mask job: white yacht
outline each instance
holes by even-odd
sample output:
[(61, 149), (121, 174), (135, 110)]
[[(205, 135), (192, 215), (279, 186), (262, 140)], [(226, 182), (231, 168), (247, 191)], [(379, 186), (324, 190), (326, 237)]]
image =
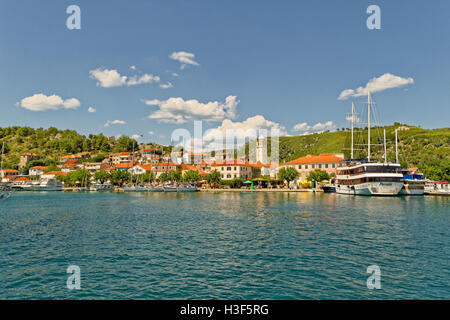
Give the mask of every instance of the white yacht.
[(32, 186), (31, 189), (33, 191), (62, 191), (63, 189), (63, 185), (61, 181), (54, 179), (45, 179), (44, 181), (43, 179), (39, 185)]
[(354, 111), (354, 104), (352, 104), (352, 109), (351, 120), (352, 124), (351, 129), (351, 159), (347, 166), (336, 169), (336, 193), (354, 195), (362, 195), (391, 196), (398, 195), (403, 186), (403, 176), (400, 164), (396, 163), (388, 163), (386, 157), (386, 135), (384, 131), (384, 162), (375, 162), (371, 161), (371, 107), (372, 103), (370, 92), (368, 94), (368, 108), (367, 112), (368, 120), (367, 155), (367, 159), (354, 160), (354, 141), (353, 137), (355, 116)]
[(403, 177), (400, 164), (386, 163), (362, 163), (345, 167), (341, 167), (337, 169), (336, 180), (336, 193), (355, 195), (397, 195), (403, 187)]

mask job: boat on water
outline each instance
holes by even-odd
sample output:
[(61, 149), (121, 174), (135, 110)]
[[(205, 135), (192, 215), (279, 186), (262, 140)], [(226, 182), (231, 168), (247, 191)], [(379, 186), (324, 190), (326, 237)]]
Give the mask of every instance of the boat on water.
[(155, 186), (149, 186), (148, 189), (149, 192), (164, 192), (164, 187), (159, 185)]
[(384, 155), (383, 153), (384, 163), (377, 160), (371, 160), (371, 107), (373, 104), (370, 92), (368, 92), (367, 129), (368, 133), (367, 140), (367, 159), (354, 159), (354, 123), (355, 119), (354, 106), (352, 102), (351, 125), (351, 159), (347, 161), (347, 165), (336, 170), (336, 193), (342, 194), (355, 195), (380, 196), (393, 196), (398, 195), (404, 184), (403, 179), (403, 175), (401, 172), (401, 165), (397, 163), (388, 163), (386, 155), (386, 134), (384, 130)]
[(195, 192), (199, 190), (196, 187), (196, 186), (189, 184), (182, 184), (177, 187), (177, 192)]
[(62, 191), (63, 189), (63, 185), (61, 181), (54, 179), (44, 179), (46, 180), (42, 180), (39, 184), (33, 185), (30, 187), (30, 191)]
[(164, 185), (163, 188), (164, 192), (177, 192), (178, 190), (178, 189), (177, 185), (171, 184), (169, 185)]
[(112, 191), (114, 190), (114, 186), (113, 185), (108, 183), (106, 184), (96, 183), (98, 184), (91, 184), (89, 190), (92, 191), (99, 191), (97, 192), (106, 191)]
[(368, 162), (337, 168), (336, 181), (336, 193), (354, 195), (365, 195), (388, 196), (398, 195), (403, 186), (403, 177), (400, 164), (388, 163), (372, 163)]
[(425, 180), (423, 174), (417, 173), (411, 173), (407, 170), (403, 170), (403, 186), (400, 192), (399, 191), (399, 195), (424, 195), (426, 179)]
[(331, 184), (326, 184), (328, 185), (323, 185), (322, 188), (323, 192), (326, 193), (335, 193), (336, 191), (336, 186)]
[(4, 185), (0, 185), (0, 199), (6, 199), (10, 197), (12, 192), (12, 189), (9, 187)]
[(129, 192), (136, 191), (136, 186), (134, 185), (124, 185), (123, 187), (123, 191), (125, 192)]
[(449, 182), (444, 181), (433, 181), (427, 180), (425, 184), (424, 192), (425, 194), (440, 195), (450, 195), (450, 186)]

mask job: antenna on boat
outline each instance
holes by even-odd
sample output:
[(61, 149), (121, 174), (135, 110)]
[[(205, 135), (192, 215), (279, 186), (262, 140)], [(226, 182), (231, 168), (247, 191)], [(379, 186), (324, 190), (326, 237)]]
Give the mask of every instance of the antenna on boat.
[(385, 165), (387, 163), (387, 159), (386, 146), (386, 131), (384, 128), (384, 161)]
[(3, 173), (3, 162), (4, 146), (4, 140), (2, 143), (1, 158), (0, 169), (2, 175)]
[(396, 157), (396, 163), (398, 163), (398, 132), (397, 134), (398, 128), (396, 128), (395, 131), (395, 141)]
[(370, 141), (370, 125), (371, 127), (370, 118), (371, 103), (372, 105), (370, 91), (368, 91), (368, 162), (370, 162), (370, 155), (371, 151), (370, 146), (371, 148)]
[(353, 147), (354, 143), (354, 102), (352, 102), (352, 106), (351, 127), (351, 159), (354, 159), (354, 151)]

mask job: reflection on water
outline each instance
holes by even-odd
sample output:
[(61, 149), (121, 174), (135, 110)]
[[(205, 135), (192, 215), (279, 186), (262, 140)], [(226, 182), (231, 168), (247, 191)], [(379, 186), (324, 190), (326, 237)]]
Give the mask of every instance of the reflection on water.
[[(42, 298), (221, 299), (264, 299), (405, 298), (450, 298), (449, 240), (450, 214), (448, 197), (360, 197), (332, 194), (292, 193), (225, 193), (46, 193), (15, 193), (12, 198), (0, 204), (0, 229), (2, 253), (0, 298)], [(80, 265), (82, 274), (82, 290), (69, 292), (64, 285), (67, 278), (66, 269), (69, 264)], [(380, 265), (382, 274), (382, 290), (371, 291), (366, 288), (366, 267), (372, 264)]]

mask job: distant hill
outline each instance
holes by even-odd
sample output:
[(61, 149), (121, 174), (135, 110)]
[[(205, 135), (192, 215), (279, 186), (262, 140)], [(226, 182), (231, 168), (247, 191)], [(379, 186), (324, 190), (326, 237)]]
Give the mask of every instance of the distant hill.
[[(94, 155), (105, 155), (114, 152), (132, 151), (133, 147), (136, 149), (143, 146), (139, 146), (136, 140), (124, 136), (117, 139), (107, 137), (102, 134), (95, 135), (89, 134), (88, 136), (82, 135), (73, 130), (59, 130), (53, 127), (46, 129), (41, 128), (35, 129), (28, 127), (22, 127), (14, 126), (12, 127), (0, 128), (0, 148), (3, 141), (5, 141), (5, 151), (4, 168), (17, 168), (21, 154), (28, 152), (34, 153), (40, 156), (40, 161), (46, 165), (56, 163), (61, 155), (73, 154), (83, 152), (89, 152)], [(151, 142), (148, 147), (162, 147), (159, 145)]]

